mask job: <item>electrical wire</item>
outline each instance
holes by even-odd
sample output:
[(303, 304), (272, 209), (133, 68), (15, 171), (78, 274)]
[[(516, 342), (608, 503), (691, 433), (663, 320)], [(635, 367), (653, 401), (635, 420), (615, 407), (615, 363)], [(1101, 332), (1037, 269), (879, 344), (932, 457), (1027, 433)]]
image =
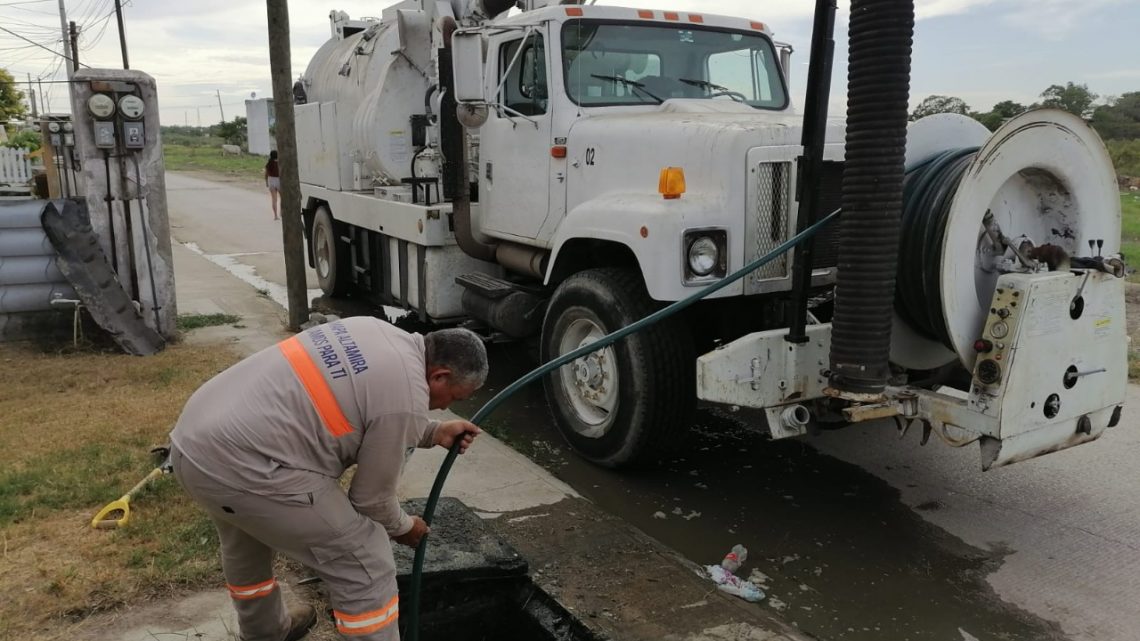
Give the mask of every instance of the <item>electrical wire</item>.
[[(21, 35), (2, 26), (0, 26), (0, 30), (10, 34), (18, 38), (47, 51), (61, 58), (71, 61), (72, 59), (59, 52), (55, 51), (48, 47), (35, 42)], [(87, 64), (80, 63), (81, 65), (90, 68)]]
[[(581, 357), (604, 348), (629, 335), (642, 330), (690, 306), (700, 300), (724, 288), (780, 256), (816, 233), (840, 214), (840, 210), (836, 210), (766, 254), (719, 281), (636, 322), (587, 345), (563, 355), (539, 367), (517, 380), (486, 403), (471, 419), (472, 423), (479, 424), (508, 398), (532, 382), (541, 378), (550, 372)], [(424, 535), (417, 547), (414, 559), (409, 594), (405, 632), (407, 641), (419, 641), (419, 601), (421, 592), (423, 567), (429, 535)], [(422, 518), (430, 526), (447, 476), (458, 455), (462, 439), (457, 438), (448, 453), (434, 481)]]

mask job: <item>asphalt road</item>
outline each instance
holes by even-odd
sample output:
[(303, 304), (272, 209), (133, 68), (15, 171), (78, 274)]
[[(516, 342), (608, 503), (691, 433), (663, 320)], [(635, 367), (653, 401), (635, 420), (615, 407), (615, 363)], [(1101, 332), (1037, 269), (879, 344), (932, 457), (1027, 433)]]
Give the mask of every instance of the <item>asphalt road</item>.
[[(957, 451), (935, 440), (921, 448), (915, 433), (900, 441), (889, 423), (857, 427), (812, 438), (772, 443), (752, 431), (758, 416), (711, 407), (700, 410), (682, 454), (665, 459), (654, 470), (621, 474), (595, 468), (572, 456), (553, 432), (540, 387), (522, 393), (491, 420), (490, 428), (603, 508), (622, 517), (697, 563), (714, 563), (737, 542), (752, 551), (744, 571), (757, 570), (767, 576), (768, 596), (760, 606), (774, 609), (803, 630), (824, 639), (1036, 640), (1133, 641), (1140, 637), (1140, 464), (1140, 419), (1126, 410), (1123, 422), (1095, 443), (982, 474), (975, 445)], [(267, 195), (245, 187), (168, 174), (172, 234), (177, 242), (191, 243), (218, 263), (283, 289), (284, 277), (279, 226), (269, 215)], [(534, 365), (526, 348), (499, 346), (492, 349), (492, 379), (481, 395), (463, 408), (473, 412), (480, 402)], [(1129, 408), (1140, 405), (1140, 387), (1129, 390)]]

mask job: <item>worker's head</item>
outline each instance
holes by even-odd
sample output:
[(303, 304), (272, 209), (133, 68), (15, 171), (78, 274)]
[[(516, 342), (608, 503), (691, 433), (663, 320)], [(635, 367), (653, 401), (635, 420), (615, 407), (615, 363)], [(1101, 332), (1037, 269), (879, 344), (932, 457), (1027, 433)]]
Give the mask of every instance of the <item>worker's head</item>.
[(274, 150), (270, 152), (269, 156), (269, 160), (277, 160), (278, 158), (278, 151)]
[(484, 384), (488, 371), (487, 355), (483, 342), (476, 333), (464, 329), (446, 329), (429, 333), (425, 336), (427, 381), (429, 388), (429, 409), (446, 409), (452, 402), (464, 400), (470, 396)]

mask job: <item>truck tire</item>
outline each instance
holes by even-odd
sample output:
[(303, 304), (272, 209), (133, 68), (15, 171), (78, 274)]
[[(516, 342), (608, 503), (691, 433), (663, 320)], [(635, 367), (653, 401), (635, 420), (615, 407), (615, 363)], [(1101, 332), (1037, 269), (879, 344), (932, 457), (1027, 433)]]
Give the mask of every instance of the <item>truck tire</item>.
[[(670, 318), (550, 373), (543, 381), (547, 400), (560, 434), (577, 453), (600, 466), (615, 468), (645, 463), (676, 444), (686, 428), (695, 404), (695, 353), (691, 337), (680, 318)], [(648, 295), (639, 273), (630, 270), (605, 268), (584, 271), (570, 277), (557, 288), (546, 312), (540, 344), (541, 356), (544, 363), (637, 321), (660, 308)]]
[(341, 248), (332, 217), (326, 205), (322, 205), (317, 208), (313, 223), (311, 239), (314, 267), (316, 271), (320, 288), (326, 296), (341, 296), (349, 292), (351, 266), (349, 258)]

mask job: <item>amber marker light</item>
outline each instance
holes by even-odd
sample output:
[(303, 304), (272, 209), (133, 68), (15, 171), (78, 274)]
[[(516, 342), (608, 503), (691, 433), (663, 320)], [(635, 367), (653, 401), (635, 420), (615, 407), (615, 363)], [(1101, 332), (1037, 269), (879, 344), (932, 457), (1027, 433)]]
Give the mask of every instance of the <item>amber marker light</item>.
[(667, 167), (661, 170), (659, 180), (659, 193), (666, 199), (679, 199), (686, 190), (685, 178), (683, 169), (679, 167)]

